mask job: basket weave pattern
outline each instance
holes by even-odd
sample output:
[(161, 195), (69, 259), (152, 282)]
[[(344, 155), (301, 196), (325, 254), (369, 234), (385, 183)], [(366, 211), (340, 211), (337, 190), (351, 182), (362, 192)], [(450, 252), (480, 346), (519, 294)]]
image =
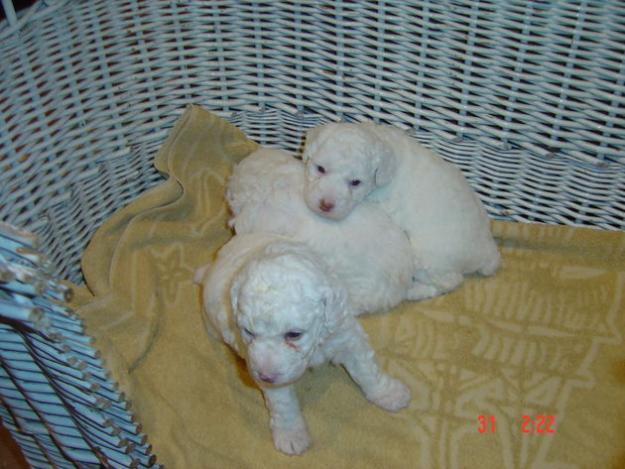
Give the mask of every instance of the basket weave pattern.
[[(273, 2), (245, 1), (98, 0), (88, 1), (49, 0), (15, 16), (9, 10), (0, 28), (0, 220), (37, 232), (56, 276), (80, 282), (79, 258), (90, 235), (110, 214), (161, 180), (151, 161), (166, 134), (188, 103), (197, 103), (226, 117), (260, 143), (300, 151), (304, 130), (324, 121), (370, 119), (403, 127), (463, 170), (494, 218), (625, 229), (625, 4), (619, 0), (539, 0), (531, 1), (463, 0), (396, 2), (287, 1)], [(64, 447), (53, 435), (42, 431), (42, 441), (21, 434), (19, 443), (36, 453), (43, 448)], [(6, 423), (16, 426), (10, 404), (5, 389), (1, 414)], [(49, 457), (55, 460), (71, 459), (72, 453), (61, 449)], [(138, 461), (153, 463), (144, 450)], [(12, 331), (3, 325), (3, 335)]]

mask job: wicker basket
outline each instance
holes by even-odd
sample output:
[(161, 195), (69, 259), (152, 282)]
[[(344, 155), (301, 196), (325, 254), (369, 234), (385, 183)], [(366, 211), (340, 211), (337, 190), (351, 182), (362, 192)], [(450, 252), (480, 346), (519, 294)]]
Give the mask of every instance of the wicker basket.
[(0, 415), (34, 467), (97, 465), (120, 467), (154, 465), (148, 444), (74, 314), (58, 303), (67, 293), (57, 279), (81, 282), (79, 259), (88, 239), (105, 218), (162, 179), (151, 164), (154, 153), (187, 103), (197, 103), (228, 118), (260, 143), (298, 150), (304, 130), (323, 121), (372, 119), (402, 127), (461, 167), (495, 219), (591, 226), (607, 229), (625, 230), (625, 4), (618, 0), (544, 0), (528, 1), (464, 0), (393, 2), (289, 1), (285, 2), (215, 1), (43, 0), (16, 15), (10, 0), (2, 0), (6, 18), (0, 25), (0, 220), (21, 230), (2, 225), (0, 244)]

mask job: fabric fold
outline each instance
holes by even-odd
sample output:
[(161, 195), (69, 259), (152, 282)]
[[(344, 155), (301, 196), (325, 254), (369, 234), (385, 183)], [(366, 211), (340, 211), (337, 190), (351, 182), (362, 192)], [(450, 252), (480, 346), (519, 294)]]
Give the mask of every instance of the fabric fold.
[(169, 467), (386, 467), (617, 467), (625, 461), (625, 340), (625, 234), (566, 227), (495, 222), (494, 231), (503, 255), (503, 269), (492, 278), (471, 277), (453, 293), (428, 301), (403, 304), (386, 314), (361, 318), (383, 368), (405, 381), (414, 393), (410, 408), (392, 415), (369, 404), (343, 370), (327, 365), (306, 374), (297, 387), (314, 446), (301, 457), (287, 457), (274, 450), (261, 393), (255, 388), (240, 360), (224, 345), (210, 338), (204, 329), (199, 288), (192, 283), (194, 269), (210, 261), (231, 235), (226, 224), (228, 216), (224, 200), (225, 183), (233, 165), (258, 147), (237, 128), (197, 106), (188, 107), (155, 157), (155, 165), (167, 179), (115, 214), (97, 231), (82, 258), (83, 273), (94, 298), (82, 300), (78, 309), (115, 379), (127, 394), (160, 462)]

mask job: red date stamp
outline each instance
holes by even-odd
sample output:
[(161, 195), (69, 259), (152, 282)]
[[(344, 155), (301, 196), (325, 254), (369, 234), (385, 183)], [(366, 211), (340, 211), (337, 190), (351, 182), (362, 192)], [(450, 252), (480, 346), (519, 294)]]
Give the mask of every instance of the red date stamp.
[[(522, 416), (519, 429), (523, 433), (535, 433), (539, 434), (550, 433), (555, 433), (555, 417), (550, 415), (543, 415), (531, 416), (525, 415)], [(478, 433), (495, 433), (497, 428), (496, 423), (496, 419), (494, 415), (478, 415)]]

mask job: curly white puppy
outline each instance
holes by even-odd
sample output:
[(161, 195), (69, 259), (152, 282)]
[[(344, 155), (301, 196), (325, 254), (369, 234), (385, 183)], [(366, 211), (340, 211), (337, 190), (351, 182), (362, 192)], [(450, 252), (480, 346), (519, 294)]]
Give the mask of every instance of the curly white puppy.
[(418, 259), (414, 256), (406, 233), (395, 224), (386, 213), (373, 203), (362, 203), (340, 222), (328, 219), (310, 211), (305, 203), (303, 193), (306, 180), (305, 164), (283, 151), (263, 148), (253, 153), (236, 166), (228, 182), (227, 199), (233, 214), (230, 223), (238, 234), (260, 232), (281, 234), (305, 243), (318, 255), (345, 284), (357, 314), (388, 309), (407, 299), (415, 300), (433, 296), (437, 291), (430, 285), (425, 285), (415, 278), (420, 271)]
[(195, 282), (203, 284), (203, 300), (209, 331), (216, 330), (224, 341), (246, 360), (249, 372), (263, 392), (270, 415), (270, 421), (275, 447), (286, 454), (299, 454), (309, 446), (310, 440), (293, 385), (307, 369), (329, 361), (343, 366), (371, 402), (389, 411), (396, 411), (408, 405), (411, 393), (404, 384), (382, 372), (376, 362), (365, 332), (355, 318), (344, 287), (317, 256), (305, 245), (274, 234), (257, 233), (252, 235), (237, 235), (220, 250), (214, 263), (196, 271)]
[(492, 275), (500, 266), (500, 256), (490, 231), (489, 219), (479, 199), (460, 171), (398, 129), (369, 123), (358, 124), (332, 123), (313, 128), (307, 135), (304, 157), (307, 165), (307, 178), (304, 191), (306, 203), (311, 210), (325, 217), (336, 220), (344, 219), (364, 201), (375, 201), (401, 227), (406, 230), (414, 253), (427, 273), (419, 272), (417, 278), (434, 286), (439, 294), (449, 291), (461, 284), (465, 274), (477, 272), (484, 275)]

